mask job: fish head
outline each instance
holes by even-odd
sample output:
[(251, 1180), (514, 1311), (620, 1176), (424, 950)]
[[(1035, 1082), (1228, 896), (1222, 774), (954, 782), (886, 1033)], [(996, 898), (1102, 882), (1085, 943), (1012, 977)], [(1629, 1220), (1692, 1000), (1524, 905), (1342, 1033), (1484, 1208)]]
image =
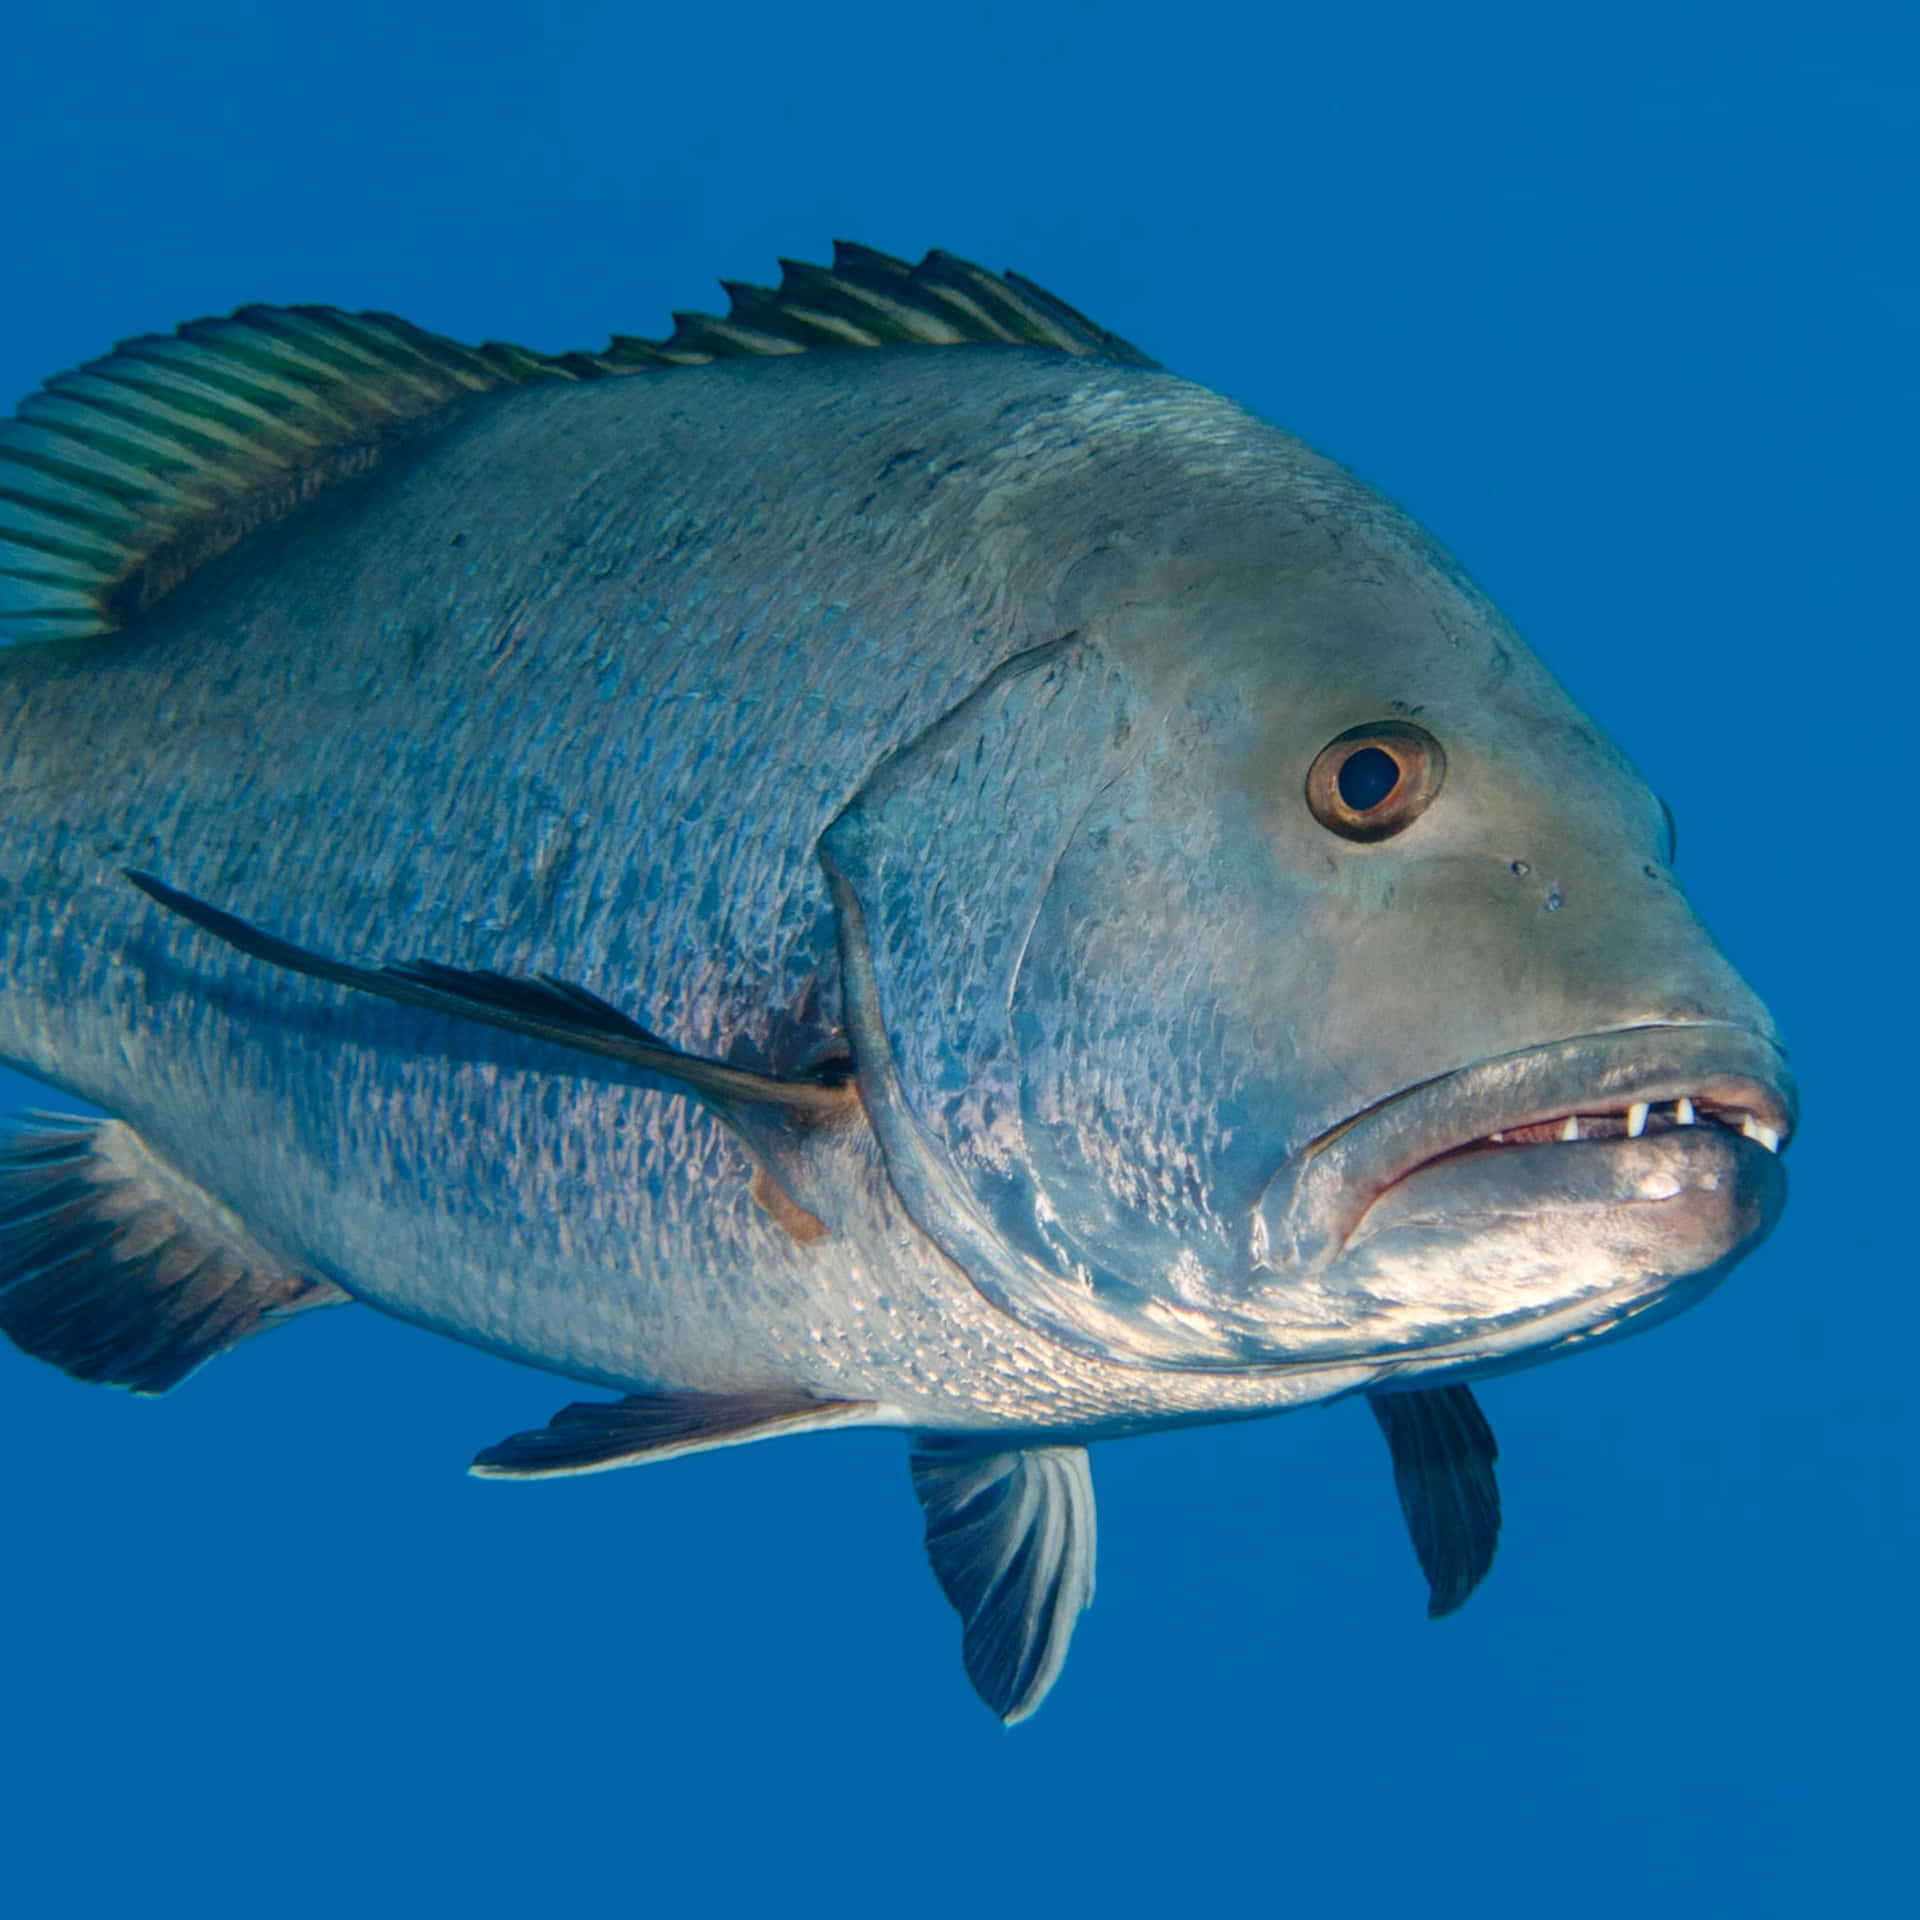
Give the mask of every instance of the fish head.
[(1023, 653), (880, 774), (828, 836), (863, 1094), (908, 1209), (991, 1298), (1028, 1323), (1115, 1360), (1187, 1369), (1374, 1364), (1384, 1373), (1489, 1370), (1645, 1323), (1701, 1295), (1769, 1231), (1781, 1208), (1795, 1097), (1770, 1015), (1709, 936), (1677, 884), (1666, 808), (1457, 566), (1396, 509), (1333, 465), (1263, 428), (1265, 463), (1216, 459), (1129, 520), (1119, 514), (1058, 563), (1049, 608), (1062, 637)]

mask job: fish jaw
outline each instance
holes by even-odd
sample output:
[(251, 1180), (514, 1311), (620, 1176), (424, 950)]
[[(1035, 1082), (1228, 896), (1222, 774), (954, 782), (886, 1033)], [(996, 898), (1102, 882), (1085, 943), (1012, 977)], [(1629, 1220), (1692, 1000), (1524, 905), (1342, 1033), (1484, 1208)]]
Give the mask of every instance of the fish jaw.
[(1772, 1230), (1786, 1201), (1786, 1175), (1779, 1154), (1794, 1129), (1796, 1096), (1777, 1046), (1763, 1035), (1740, 1027), (1704, 1023), (1640, 1026), (1577, 1038), (1464, 1068), (1379, 1103), (1313, 1142), (1273, 1182), (1253, 1222), (1254, 1277), (1241, 1312), (1299, 1328), (1288, 1349), (1300, 1358), (1357, 1350), (1419, 1370), (1545, 1356), (1649, 1317), (1663, 1318), (1702, 1297)]
[(1665, 1301), (1692, 1305), (1773, 1229), (1786, 1200), (1786, 1175), (1776, 1154), (1721, 1127), (1705, 1124), (1648, 1138), (1555, 1143), (1459, 1155), (1397, 1183), (1370, 1208), (1327, 1277), (1343, 1294), (1390, 1303), (1369, 1318), (1376, 1354), (1403, 1353), (1417, 1366), (1538, 1356), (1616, 1329)]
[[(1778, 1046), (1763, 1033), (1727, 1022), (1639, 1022), (1487, 1059), (1401, 1090), (1341, 1121), (1293, 1155), (1268, 1188), (1260, 1207), (1266, 1262), (1298, 1272), (1322, 1268), (1338, 1253), (1370, 1208), (1397, 1183), (1449, 1155), (1506, 1142), (1496, 1137), (1585, 1116), (1600, 1123), (1618, 1114), (1622, 1132), (1643, 1138), (1653, 1109), (1689, 1100), (1696, 1113), (1747, 1115), (1773, 1134), (1776, 1148), (1792, 1136), (1798, 1097)], [(1613, 1132), (1611, 1125), (1577, 1131), (1575, 1140)], [(1648, 1110), (1636, 1129), (1634, 1109)]]

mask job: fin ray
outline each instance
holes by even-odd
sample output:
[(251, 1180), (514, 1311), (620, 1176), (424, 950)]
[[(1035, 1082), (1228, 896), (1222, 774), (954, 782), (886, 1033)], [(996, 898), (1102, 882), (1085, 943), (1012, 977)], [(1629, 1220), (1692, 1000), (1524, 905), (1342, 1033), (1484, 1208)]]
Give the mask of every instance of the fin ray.
[(1495, 1465), (1499, 1453), (1494, 1436), (1470, 1389), (1462, 1386), (1373, 1394), (1366, 1396), (1391, 1452), (1396, 1489), (1415, 1552), (1429, 1585), (1429, 1618), (1440, 1618), (1459, 1610), (1490, 1570), (1497, 1549), (1502, 1517)]
[(1079, 1617), (1092, 1603), (1095, 1582), (1096, 1514), (1088, 1455), (1083, 1447), (1041, 1447), (982, 1453), (977, 1444), (957, 1437), (918, 1434), (908, 1464), (926, 1519), (926, 1550), (937, 1581), (963, 1621), (963, 1663), (979, 1697), (1009, 1726), (1036, 1712), (1060, 1673)]
[(477, 1455), (469, 1470), (478, 1477), (528, 1479), (572, 1476), (659, 1461), (796, 1433), (878, 1422), (889, 1418), (892, 1411), (872, 1401), (824, 1399), (795, 1388), (723, 1394), (672, 1391), (626, 1397), (613, 1403), (574, 1403), (561, 1409), (544, 1428), (516, 1434)]
[[(728, 314), (679, 313), (666, 340), (616, 334), (602, 351), (547, 354), (497, 341), (470, 348), (387, 314), (257, 305), (123, 342), (110, 354), (51, 380), (0, 426), (0, 496), (25, 497), (48, 525), (32, 540), (0, 519), (0, 640), (75, 639), (113, 632), (259, 526), (293, 511), (317, 490), (376, 465), (395, 440), (436, 427), (469, 401), (517, 385), (603, 379), (724, 359), (878, 347), (1008, 343), (1151, 368), (1151, 359), (1018, 274), (997, 275), (937, 249), (915, 264), (839, 241), (831, 268), (784, 261), (777, 289), (727, 281)], [(26, 566), (78, 595), (55, 608), (21, 607), (7, 589)], [(105, 546), (104, 565), (63, 568), (64, 546), (46, 544), (64, 525)]]
[(348, 1294), (331, 1283), (290, 1271), (253, 1242), (241, 1225), (157, 1158), (122, 1122), (33, 1115), (0, 1124), (0, 1330), (20, 1349), (81, 1379), (151, 1395), (165, 1392), (215, 1356), (253, 1334), (305, 1310), (347, 1302)]

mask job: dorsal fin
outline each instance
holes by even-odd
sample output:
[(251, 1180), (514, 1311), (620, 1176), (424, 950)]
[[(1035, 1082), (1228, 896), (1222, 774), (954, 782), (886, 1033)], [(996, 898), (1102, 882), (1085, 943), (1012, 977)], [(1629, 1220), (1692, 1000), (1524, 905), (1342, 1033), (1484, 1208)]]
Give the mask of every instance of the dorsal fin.
[(901, 345), (1016, 344), (1151, 368), (1153, 361), (1018, 274), (997, 275), (938, 250), (916, 265), (841, 241), (830, 269), (786, 260), (777, 290), (729, 282), (727, 316), (682, 312), (664, 341), (617, 335), (603, 351), (548, 355), (496, 342), (472, 349), (387, 315), (258, 305), (123, 343), (110, 355), (52, 379), (0, 427), (0, 637), (11, 641), (77, 639), (113, 632), (145, 611), (193, 571), (334, 482), (369, 469), (397, 442), (444, 423), (453, 410), (490, 392), (531, 383), (587, 380), (734, 357)]

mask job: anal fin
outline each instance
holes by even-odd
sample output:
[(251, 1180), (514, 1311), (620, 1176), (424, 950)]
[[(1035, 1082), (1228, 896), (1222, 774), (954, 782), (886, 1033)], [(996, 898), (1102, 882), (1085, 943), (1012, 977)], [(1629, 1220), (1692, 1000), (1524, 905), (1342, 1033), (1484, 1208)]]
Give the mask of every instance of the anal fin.
[(608, 1403), (576, 1403), (563, 1408), (545, 1428), (516, 1434), (477, 1455), (469, 1470), (482, 1478), (542, 1478), (598, 1472), (792, 1434), (854, 1425), (898, 1423), (894, 1410), (872, 1401), (823, 1399), (797, 1389), (769, 1389), (737, 1393), (661, 1392)]
[(1429, 1618), (1440, 1618), (1460, 1608), (1492, 1567), (1501, 1527), (1500, 1497), (1494, 1469), (1498, 1451), (1493, 1434), (1470, 1389), (1462, 1386), (1370, 1394), (1367, 1398), (1389, 1446), (1397, 1493), (1417, 1557), (1429, 1583)]
[(1088, 1454), (1084, 1447), (1039, 1447), (988, 1453), (963, 1439), (921, 1434), (909, 1459), (912, 1479), (925, 1513), (927, 1556), (941, 1588), (963, 1620), (963, 1663), (979, 1697), (1009, 1726), (1026, 1718), (1039, 1708), (1063, 1666), (1079, 1616), (1092, 1602), (1095, 1581), (1096, 1515)]
[(34, 1115), (8, 1122), (0, 1132), (0, 1330), (20, 1349), (81, 1379), (150, 1395), (164, 1393), (221, 1351), (297, 1313), (351, 1298), (334, 1284), (291, 1271), (262, 1249), (234, 1216), (154, 1154), (133, 1129), (118, 1121)]

